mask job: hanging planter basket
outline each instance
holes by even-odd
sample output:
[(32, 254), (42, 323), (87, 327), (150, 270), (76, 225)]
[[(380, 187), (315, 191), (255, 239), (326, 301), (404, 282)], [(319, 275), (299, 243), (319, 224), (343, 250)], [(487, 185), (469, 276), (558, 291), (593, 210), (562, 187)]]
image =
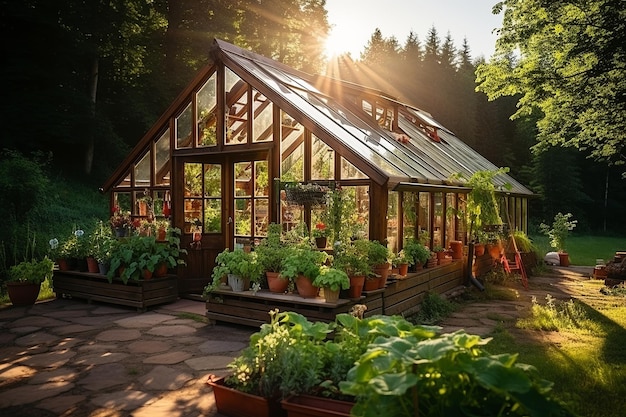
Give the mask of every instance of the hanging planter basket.
[(329, 190), (325, 187), (314, 184), (298, 184), (290, 184), (285, 186), (285, 193), (287, 202), (292, 204), (301, 205), (306, 205), (308, 204), (314, 206), (322, 205), (326, 203), (326, 195)]

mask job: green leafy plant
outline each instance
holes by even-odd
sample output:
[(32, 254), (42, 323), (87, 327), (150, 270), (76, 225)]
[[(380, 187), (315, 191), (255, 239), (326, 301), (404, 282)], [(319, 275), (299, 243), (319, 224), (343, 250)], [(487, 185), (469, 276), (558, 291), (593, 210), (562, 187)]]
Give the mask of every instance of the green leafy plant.
[(315, 250), (308, 245), (302, 245), (290, 251), (283, 261), (280, 272), (281, 275), (286, 278), (294, 281), (299, 275), (303, 275), (312, 280), (313, 280), (319, 275), (322, 264), (327, 260), (328, 256), (325, 252)]
[(52, 278), (54, 262), (47, 257), (47, 256), (40, 260), (32, 259), (28, 261), (23, 261), (10, 267), (8, 272), (9, 282), (21, 282), (42, 283)]
[(560, 252), (565, 252), (565, 242), (570, 233), (576, 226), (578, 220), (569, 220), (574, 216), (570, 213), (564, 214), (560, 212), (555, 215), (554, 220), (551, 226), (544, 223), (540, 223), (540, 231), (549, 237), (551, 246)]
[(408, 260), (409, 265), (423, 264), (429, 259), (430, 255), (430, 250), (416, 239), (408, 239), (403, 248), (403, 252), (406, 260)]
[(368, 258), (369, 248), (369, 243), (367, 240), (359, 239), (345, 244), (340, 244), (335, 247), (335, 254), (333, 260), (333, 267), (343, 270), (350, 276), (368, 275), (371, 273), (371, 269)]
[(226, 274), (236, 275), (244, 279), (248, 279), (252, 282), (258, 282), (263, 274), (263, 266), (258, 261), (256, 252), (247, 252), (242, 249), (236, 249), (233, 251), (226, 249), (217, 255), (216, 260), (216, 267), (214, 268), (212, 276), (214, 281), (219, 280)]
[(369, 344), (367, 350), (348, 373), (346, 381), (340, 382), (339, 386), (342, 392), (357, 397), (357, 402), (352, 410), (352, 415), (365, 417), (385, 415), (402, 416), (459, 416), (463, 415), (500, 416), (574, 416), (550, 396), (551, 383), (540, 378), (537, 371), (530, 365), (517, 363), (517, 354), (490, 355), (483, 348), (490, 340), (461, 331), (437, 336), (433, 329), (400, 322), (397, 329), (388, 326), (386, 335), (378, 337)]
[(89, 247), (88, 254), (93, 257), (99, 262), (109, 262), (111, 254), (111, 248), (114, 238), (110, 227), (100, 220), (96, 224), (93, 232), (89, 237)]
[(290, 250), (290, 246), (283, 242), (281, 238), (282, 232), (282, 225), (273, 223), (268, 226), (268, 232), (267, 237), (260, 242), (255, 249), (258, 258), (258, 262), (262, 265), (264, 271), (275, 272), (280, 272), (283, 260), (288, 256)]
[(338, 269), (325, 266), (321, 266), (319, 275), (313, 280), (313, 285), (317, 287), (324, 288), (328, 288), (333, 291), (336, 291), (341, 289), (345, 290), (350, 287), (350, 281), (348, 275), (343, 271)]
[(384, 264), (388, 262), (390, 256), (388, 248), (377, 240), (368, 241), (368, 259), (370, 266), (380, 265)]

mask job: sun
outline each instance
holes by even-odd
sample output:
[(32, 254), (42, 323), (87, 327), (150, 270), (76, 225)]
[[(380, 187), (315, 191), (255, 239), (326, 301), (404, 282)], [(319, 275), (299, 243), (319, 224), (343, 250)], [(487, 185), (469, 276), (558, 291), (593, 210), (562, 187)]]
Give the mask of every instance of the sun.
[(354, 36), (354, 32), (348, 27), (339, 27), (335, 26), (330, 32), (324, 44), (324, 52), (327, 58), (330, 59), (348, 53), (354, 56), (359, 51), (359, 46)]

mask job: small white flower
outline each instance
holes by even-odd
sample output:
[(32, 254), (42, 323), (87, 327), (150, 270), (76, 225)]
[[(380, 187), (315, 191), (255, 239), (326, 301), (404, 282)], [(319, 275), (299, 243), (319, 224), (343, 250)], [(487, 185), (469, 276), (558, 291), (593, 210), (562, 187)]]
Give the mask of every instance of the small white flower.
[(54, 238), (50, 240), (49, 243), (50, 246), (53, 250), (58, 248), (59, 243), (58, 239)]
[(80, 229), (79, 229), (74, 232), (74, 233), (76, 237), (82, 237), (84, 235), (84, 231)]

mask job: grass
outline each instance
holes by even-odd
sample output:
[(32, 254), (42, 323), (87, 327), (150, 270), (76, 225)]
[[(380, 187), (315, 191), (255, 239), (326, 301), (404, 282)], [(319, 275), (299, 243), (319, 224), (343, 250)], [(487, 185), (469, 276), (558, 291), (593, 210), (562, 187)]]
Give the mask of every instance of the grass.
[[(587, 236), (577, 235), (571, 235), (566, 242), (566, 247), (572, 265), (588, 266), (592, 266), (596, 265), (596, 259), (602, 259), (607, 261), (612, 259), (616, 251), (626, 251), (626, 237)], [(533, 242), (542, 256), (555, 249), (550, 247), (548, 237), (541, 235), (531, 237)]]
[(516, 326), (503, 326), (492, 333), (493, 340), (486, 346), (491, 353), (519, 352), (519, 361), (536, 367), (543, 378), (554, 383), (553, 392), (562, 401), (566, 402), (573, 411), (581, 416), (596, 417), (607, 417), (626, 414), (626, 404), (623, 400), (626, 395), (626, 303), (626, 290), (606, 290), (601, 280), (580, 281), (585, 297), (560, 302), (548, 296), (543, 300), (534, 300), (530, 315), (517, 321)]

